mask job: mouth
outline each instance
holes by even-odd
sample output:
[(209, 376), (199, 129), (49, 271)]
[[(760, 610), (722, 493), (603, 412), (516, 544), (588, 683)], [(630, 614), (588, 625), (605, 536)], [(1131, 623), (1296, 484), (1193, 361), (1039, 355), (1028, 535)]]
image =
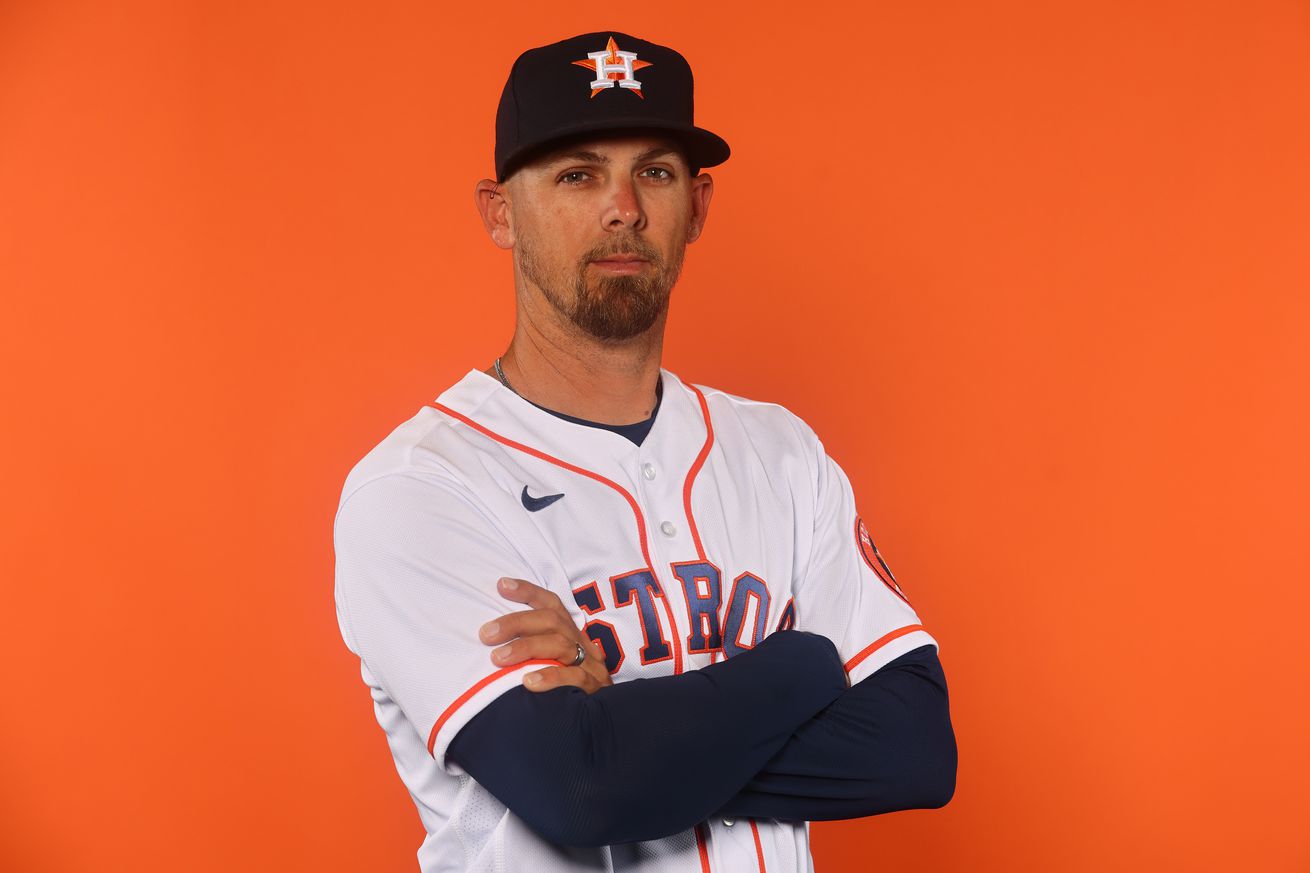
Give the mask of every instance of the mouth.
[(639, 272), (649, 265), (649, 261), (637, 255), (620, 253), (606, 256), (590, 261), (590, 265), (606, 272), (621, 274), (634, 274)]

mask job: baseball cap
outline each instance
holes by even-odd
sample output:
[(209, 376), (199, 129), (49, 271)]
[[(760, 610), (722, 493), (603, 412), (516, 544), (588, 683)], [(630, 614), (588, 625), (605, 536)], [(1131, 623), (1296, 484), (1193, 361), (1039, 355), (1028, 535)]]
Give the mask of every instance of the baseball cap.
[(693, 75), (689, 64), (678, 51), (616, 31), (600, 31), (570, 38), (522, 53), (514, 63), (503, 91), (496, 117), (495, 163), (498, 182), (549, 147), (571, 138), (614, 132), (647, 132), (667, 135), (682, 145), (692, 166), (702, 168), (719, 165), (729, 158), (730, 148), (722, 138), (694, 124)]

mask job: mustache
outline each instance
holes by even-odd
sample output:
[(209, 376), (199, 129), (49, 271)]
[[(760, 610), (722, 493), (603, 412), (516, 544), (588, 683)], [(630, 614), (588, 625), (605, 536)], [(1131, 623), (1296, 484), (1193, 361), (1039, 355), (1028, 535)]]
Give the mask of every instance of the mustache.
[(584, 263), (595, 261), (618, 255), (627, 255), (637, 257), (655, 264), (662, 263), (657, 250), (637, 237), (630, 236), (606, 240), (596, 245), (585, 254), (583, 259)]

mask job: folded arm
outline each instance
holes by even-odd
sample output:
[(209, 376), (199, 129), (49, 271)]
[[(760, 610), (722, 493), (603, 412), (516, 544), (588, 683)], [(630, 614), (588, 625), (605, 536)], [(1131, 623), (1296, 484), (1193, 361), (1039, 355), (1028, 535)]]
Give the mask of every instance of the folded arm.
[(560, 845), (595, 846), (659, 838), (692, 827), (728, 803), (788, 742), (794, 731), (847, 690), (845, 674), (833, 644), (824, 637), (795, 630), (772, 634), (751, 651), (700, 670), (603, 687), (592, 694), (567, 686), (536, 694), (522, 687), (506, 692), (478, 713), (452, 740), (447, 755), (545, 838)]
[[(447, 755), (545, 837), (563, 845), (599, 845), (656, 838), (688, 828), (709, 816), (820, 820), (850, 818), (895, 810), (944, 806), (954, 790), (956, 754), (944, 676), (933, 646), (923, 646), (897, 658), (849, 690), (836, 651), (824, 636), (787, 631), (769, 636), (758, 648), (698, 671), (658, 679), (599, 685), (586, 668), (549, 667), (487, 705), (452, 741)], [(578, 632), (555, 595), (520, 579), (511, 590), (502, 582), (501, 595), (534, 608), (498, 619), (495, 632), (480, 634), (487, 645), (509, 641), (491, 655), (501, 665), (534, 657), (566, 659)]]
[(951, 799), (955, 785), (957, 750), (950, 720), (945, 676), (933, 646), (924, 646), (895, 659), (851, 688), (821, 712), (799, 727), (779, 753), (717, 814), (723, 817), (748, 817), (814, 821), (852, 818), (905, 809), (942, 807)]

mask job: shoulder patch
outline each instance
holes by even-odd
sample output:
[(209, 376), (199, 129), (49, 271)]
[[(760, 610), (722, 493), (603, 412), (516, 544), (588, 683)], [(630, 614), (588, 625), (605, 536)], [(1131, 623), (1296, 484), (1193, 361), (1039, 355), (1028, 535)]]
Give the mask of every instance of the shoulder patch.
[(857, 548), (864, 562), (892, 592), (909, 605), (908, 599), (900, 587), (887, 564), (877, 549), (862, 518), (857, 517), (855, 527), (855, 536)]

